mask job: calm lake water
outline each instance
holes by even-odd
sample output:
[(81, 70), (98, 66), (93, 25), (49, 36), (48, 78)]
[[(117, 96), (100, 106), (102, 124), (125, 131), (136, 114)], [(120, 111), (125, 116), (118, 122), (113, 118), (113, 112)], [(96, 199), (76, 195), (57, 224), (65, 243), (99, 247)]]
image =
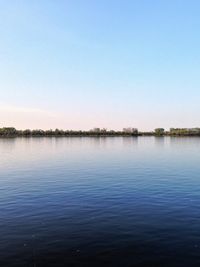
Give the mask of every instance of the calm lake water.
[(49, 266), (144, 266), (148, 267), (165, 266), (178, 266), (183, 267), (200, 266), (200, 138), (136, 137), (106, 137), (100, 138), (75, 137), (71, 138), (28, 138), (0, 139), (0, 267), (21, 266), (28, 266), (38, 267)]

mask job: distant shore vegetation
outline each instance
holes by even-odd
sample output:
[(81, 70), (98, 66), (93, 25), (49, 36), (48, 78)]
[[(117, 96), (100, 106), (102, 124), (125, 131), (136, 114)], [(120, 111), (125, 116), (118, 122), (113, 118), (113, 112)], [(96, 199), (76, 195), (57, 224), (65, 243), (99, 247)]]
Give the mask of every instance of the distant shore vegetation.
[(13, 127), (2, 127), (4, 128), (0, 128), (0, 137), (48, 137), (81, 136), (200, 136), (200, 128), (172, 128), (171, 127), (169, 131), (167, 131), (163, 128), (157, 128), (153, 131), (144, 132), (140, 131), (136, 128), (124, 128), (120, 131), (110, 130), (105, 129), (107, 128), (94, 128), (90, 130), (86, 131), (78, 130), (65, 130), (59, 129), (51, 130), (53, 129), (48, 130), (36, 129), (32, 130), (28, 129), (22, 130), (18, 130)]

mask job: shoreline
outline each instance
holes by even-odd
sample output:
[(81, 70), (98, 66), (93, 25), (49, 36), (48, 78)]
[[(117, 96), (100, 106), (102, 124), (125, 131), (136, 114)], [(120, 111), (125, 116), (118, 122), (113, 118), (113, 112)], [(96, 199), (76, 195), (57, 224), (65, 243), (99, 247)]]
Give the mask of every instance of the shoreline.
[(167, 131), (163, 128), (157, 128), (153, 131), (140, 131), (136, 128), (124, 128), (122, 131), (108, 130), (105, 128), (101, 129), (99, 128), (95, 128), (91, 130), (87, 131), (77, 130), (67, 130), (57, 129), (53, 130), (51, 129), (47, 130), (37, 129), (29, 130), (31, 129), (21, 130), (16, 129), (13, 127), (4, 127), (0, 129), (0, 138), (9, 137), (137, 137), (142, 136), (163, 137), (167, 136), (172, 137), (200, 137), (200, 128), (171, 128)]
[(200, 135), (161, 135), (163, 136), (155, 135), (151, 134), (153, 135), (147, 134), (149, 135), (144, 134), (134, 135), (94, 135), (76, 135), (71, 134), (69, 135), (28, 135), (30, 136), (24, 135), (0, 135), (0, 139), (9, 138), (60, 138), (77, 137), (81, 137), (85, 138), (90, 137), (98, 138), (107, 137), (123, 137), (130, 138), (147, 137), (163, 138), (168, 137), (178, 137), (176, 138), (183, 137), (200, 137)]

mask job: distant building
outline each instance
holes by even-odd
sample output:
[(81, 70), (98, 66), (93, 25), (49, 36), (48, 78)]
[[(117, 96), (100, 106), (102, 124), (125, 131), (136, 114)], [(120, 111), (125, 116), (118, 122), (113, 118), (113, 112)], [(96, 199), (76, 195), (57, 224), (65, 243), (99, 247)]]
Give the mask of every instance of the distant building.
[(126, 133), (134, 133), (132, 134), (136, 133), (134, 134), (138, 133), (138, 129), (137, 128), (133, 128), (129, 127), (127, 128), (123, 128), (123, 132)]
[(191, 128), (187, 129), (189, 132), (194, 133), (200, 133), (200, 128)]
[(170, 128), (170, 134), (179, 135), (200, 135), (200, 128)]

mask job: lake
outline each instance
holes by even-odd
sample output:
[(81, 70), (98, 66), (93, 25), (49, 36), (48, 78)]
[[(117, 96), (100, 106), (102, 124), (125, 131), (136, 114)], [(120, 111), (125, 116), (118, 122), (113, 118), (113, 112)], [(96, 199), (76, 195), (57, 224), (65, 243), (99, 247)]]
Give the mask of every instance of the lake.
[(148, 267), (167, 266), (200, 266), (200, 137), (104, 137), (36, 138), (0, 138), (0, 266), (38, 267), (49, 266), (144, 266)]

